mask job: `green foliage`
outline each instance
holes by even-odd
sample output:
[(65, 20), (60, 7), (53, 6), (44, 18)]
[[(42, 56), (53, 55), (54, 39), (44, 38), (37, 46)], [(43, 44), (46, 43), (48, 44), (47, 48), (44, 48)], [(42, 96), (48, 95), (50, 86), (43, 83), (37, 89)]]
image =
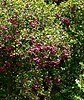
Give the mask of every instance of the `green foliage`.
[(1, 0), (0, 3), (0, 98), (6, 97), (6, 100), (34, 100), (57, 100), (70, 100), (81, 100), (83, 99), (84, 87), (83, 82), (84, 84), (84, 76), (83, 72), (84, 66), (83, 61), (84, 63), (84, 28), (83, 30), (84, 24), (84, 9), (83, 5), (84, 3), (82, 0), (76, 1), (78, 0), (69, 0), (65, 3), (66, 2), (62, 2), (58, 7), (56, 4), (52, 4), (52, 3), (47, 4), (42, 0), (38, 0), (38, 2), (35, 0)]

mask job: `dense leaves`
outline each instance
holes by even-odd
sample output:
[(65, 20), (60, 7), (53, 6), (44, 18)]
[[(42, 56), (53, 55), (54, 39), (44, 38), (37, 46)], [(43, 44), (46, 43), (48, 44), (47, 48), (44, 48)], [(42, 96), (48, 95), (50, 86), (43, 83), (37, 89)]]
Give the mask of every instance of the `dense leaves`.
[(56, 4), (52, 4), (52, 3), (47, 4), (42, 0), (38, 0), (38, 2), (35, 0), (1, 0), (0, 3), (0, 99), (3, 100), (3, 99), (10, 100), (44, 100), (56, 100), (81, 100), (84, 98), (83, 94), (84, 92), (83, 79), (84, 63), (83, 65), (84, 59), (84, 28), (83, 30), (84, 24), (84, 9), (83, 5), (84, 3), (82, 0), (76, 1), (78, 0), (69, 0), (66, 2), (62, 2), (58, 7)]

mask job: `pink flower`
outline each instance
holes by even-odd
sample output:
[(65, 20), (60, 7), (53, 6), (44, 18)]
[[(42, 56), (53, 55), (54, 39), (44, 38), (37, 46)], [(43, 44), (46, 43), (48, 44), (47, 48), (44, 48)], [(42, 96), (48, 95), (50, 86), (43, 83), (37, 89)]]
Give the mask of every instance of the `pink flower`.
[(32, 28), (35, 28), (36, 25), (35, 24), (31, 24)]
[(28, 61), (28, 62), (32, 62), (32, 59)]
[(62, 22), (65, 22), (65, 20), (66, 19), (62, 18)]
[(34, 46), (36, 46), (40, 49), (42, 49), (42, 45), (44, 44), (41, 43), (39, 43)]
[(48, 84), (52, 84), (52, 80), (48, 80), (47, 82)]
[(12, 24), (16, 24), (16, 22), (12, 19), (10, 19), (10, 23)]
[(40, 59), (36, 60), (37, 63), (40, 64), (41, 64)]
[(35, 49), (35, 53), (38, 53), (40, 50), (41, 49), (37, 48)]
[(35, 26), (36, 25), (38, 24), (38, 20), (36, 18), (34, 21)]
[(64, 51), (61, 58), (63, 60), (70, 58), (70, 56), (67, 51), (68, 50), (64, 50)]
[(28, 54), (32, 54), (32, 51), (28, 50), (27, 52)]
[(45, 50), (51, 50), (53, 48), (50, 46), (44, 46)]
[(39, 89), (37, 85), (36, 84), (32, 84), (32, 88), (37, 91)]
[(34, 39), (33, 38), (32, 43), (36, 43), (36, 40)]
[(13, 49), (9, 47), (7, 47), (3, 50), (6, 52), (11, 52)]
[(2, 73), (6, 72), (6, 69), (0, 68), (0, 72), (4, 72)]
[(55, 78), (54, 76), (54, 80), (57, 80), (56, 76)]
[(56, 82), (56, 86), (59, 86), (61, 84), (57, 83)]
[(2, 2), (2, 6), (6, 6), (6, 2), (4, 2), (6, 1)]
[(42, 57), (47, 59), (49, 57), (47, 56)]
[(17, 15), (13, 15), (12, 17), (13, 19), (17, 19)]
[(46, 96), (44, 95), (46, 94), (40, 94), (37, 96), (42, 97)]
[(35, 39), (35, 37), (33, 36), (30, 37), (33, 39)]
[(0, 34), (1, 35), (2, 35), (1, 31)]
[(60, 64), (60, 60), (56, 60), (58, 61), (48, 61), (48, 64), (57, 66), (58, 65)]
[(42, 66), (45, 67), (46, 65), (47, 64), (43, 63)]
[(29, 24), (30, 23), (34, 22), (32, 20), (28, 20)]
[(3, 38), (5, 41), (8, 37), (9, 36), (4, 36)]
[(57, 16), (55, 17), (60, 18), (60, 15), (58, 14), (55, 15)]
[(52, 52), (56, 52), (57, 49), (54, 47), (51, 48)]
[(4, 36), (3, 38), (4, 40), (9, 39), (13, 39), (15, 37), (11, 36)]
[(35, 61), (41, 60), (37, 57), (32, 59), (34, 60)]
[(14, 28), (17, 28), (18, 27), (18, 23), (17, 22), (14, 26)]
[(67, 49), (67, 47), (65, 46), (62, 47), (65, 49)]
[(3, 26), (3, 30), (8, 30), (8, 28), (4, 27)]
[(34, 52), (35, 50), (35, 48), (31, 48), (30, 51)]
[(58, 80), (55, 82), (59, 83), (60, 81), (60, 79), (56, 79)]
[(55, 65), (59, 65), (60, 64), (60, 60), (57, 60), (55, 63)]
[(47, 75), (42, 77), (44, 78), (43, 79), (45, 80), (49, 77)]
[(10, 62), (6, 61), (5, 62), (4, 67), (7, 67), (9, 69), (11, 66)]
[(36, 69), (40, 70), (40, 67), (39, 66), (35, 66)]
[(4, 64), (4, 67), (6, 67), (6, 64)]
[(70, 22), (68, 18), (64, 19), (66, 18), (62, 18), (62, 21), (64, 24), (65, 22), (68, 27), (70, 24)]
[(24, 99), (28, 98), (26, 97), (28, 96), (24, 96)]

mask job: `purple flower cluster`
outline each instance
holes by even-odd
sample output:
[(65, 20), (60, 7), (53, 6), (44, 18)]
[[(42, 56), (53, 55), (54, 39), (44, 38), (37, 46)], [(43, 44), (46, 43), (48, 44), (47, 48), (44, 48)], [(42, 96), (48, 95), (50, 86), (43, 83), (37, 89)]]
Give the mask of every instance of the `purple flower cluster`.
[(10, 23), (15, 27), (13, 28), (17, 28), (19, 24), (18, 24), (17, 20), (18, 16), (17, 15), (13, 15), (11, 19), (10, 17)]
[(58, 18), (60, 18), (60, 15), (58, 14), (54, 15)]
[(60, 60), (56, 60), (58, 61), (49, 61), (48, 63), (49, 65), (53, 65), (58, 66), (60, 64)]
[(56, 77), (54, 77), (54, 81), (56, 82), (56, 86), (59, 86), (61, 81), (61, 80)]
[(32, 59), (38, 63), (40, 62), (40, 58), (38, 57)]
[(35, 91), (39, 90), (38, 84), (37, 83), (33, 83), (35, 84), (32, 84), (32, 89), (36, 90)]
[(39, 20), (35, 19), (33, 20), (28, 20), (28, 21), (32, 27), (34, 30), (36, 26), (37, 26), (38, 22), (38, 21)]
[(70, 24), (70, 22), (68, 18), (62, 18), (62, 22), (66, 24), (68, 27)]
[(52, 84), (52, 80), (46, 80), (46, 84)]
[(0, 29), (0, 30), (4, 30), (5, 31), (9, 29), (5, 27), (5, 26), (1, 28)]
[[(63, 45), (64, 51), (62, 49), (63, 53), (61, 54), (59, 55), (61, 56), (55, 56), (55, 54), (56, 54), (59, 47), (58, 48), (53, 45), (45, 45), (42, 43), (33, 43), (33, 47), (28, 50), (27, 52), (29, 56), (31, 59), (29, 61), (31, 64), (33, 60), (34, 61), (38, 64), (37, 65), (39, 64), (41, 67), (52, 66), (59, 66), (61, 62), (60, 60), (64, 60), (63, 61), (69, 58), (70, 57), (68, 53), (67, 48), (68, 47), (64, 46)], [(34, 35), (33, 37), (32, 35), (32, 39), (35, 39)], [(31, 56), (34, 54), (36, 56)]]
[(53, 46), (44, 46), (44, 49), (47, 50), (51, 50), (52, 52), (56, 52), (57, 49)]
[(2, 68), (0, 68), (0, 72), (4, 73), (5, 71), (6, 73), (6, 69)]
[[(57, 49), (53, 46), (43, 46), (43, 44), (41, 43), (37, 44), (36, 43), (35, 47), (34, 47), (27, 51), (29, 53), (27, 54), (32, 54), (33, 52), (36, 53), (40, 52), (40, 50), (43, 51), (41, 50), (46, 51), (44, 50), (48, 51), (49, 50), (54, 53), (54, 51), (55, 53)], [(35, 40), (35, 42), (36, 42), (36, 41)], [(34, 42), (33, 41), (33, 43), (34, 43)], [(44, 58), (45, 58), (45, 57), (44, 56)]]
[(36, 43), (36, 40), (34, 39), (33, 38), (32, 43)]
[(6, 2), (5, 1), (1, 3), (3, 5), (1, 6), (6, 6)]
[(2, 35), (2, 32), (0, 32), (0, 35)]
[(6, 47), (6, 48), (2, 50), (5, 52), (11, 52), (13, 49), (14, 48)]
[(41, 93), (42, 94), (38, 94), (38, 97), (41, 99), (39, 100), (44, 100), (45, 94)]
[(11, 66), (10, 62), (6, 61), (5, 60), (4, 67), (10, 69)]
[(32, 54), (33, 52), (36, 53), (37, 53), (41, 50), (38, 48), (32, 48), (26, 52), (28, 52), (28, 54)]
[(40, 67), (39, 66), (35, 66), (36, 69), (40, 70)]
[(57, 12), (57, 14), (55, 14), (56, 18), (60, 18), (62, 22), (66, 24), (67, 26), (68, 28), (70, 24), (70, 20), (67, 18), (61, 18), (61, 14), (60, 16)]
[(49, 76), (45, 75), (44, 74), (43, 79), (47, 86), (48, 85), (53, 83), (53, 82), (50, 78), (49, 80)]
[(62, 54), (61, 59), (63, 61), (69, 58), (70, 58), (70, 56), (67, 51), (68, 50), (64, 50)]
[(14, 39), (14, 36), (6, 35), (8, 36), (4, 36), (3, 38), (4, 40), (8, 39), (12, 39), (10, 40)]

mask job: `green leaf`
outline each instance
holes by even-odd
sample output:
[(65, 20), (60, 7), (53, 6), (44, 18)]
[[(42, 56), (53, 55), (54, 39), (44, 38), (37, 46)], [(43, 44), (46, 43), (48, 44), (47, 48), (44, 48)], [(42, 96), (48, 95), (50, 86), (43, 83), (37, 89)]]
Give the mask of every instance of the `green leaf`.
[(80, 64), (83, 69), (84, 69), (84, 63), (82, 62), (78, 63)]

